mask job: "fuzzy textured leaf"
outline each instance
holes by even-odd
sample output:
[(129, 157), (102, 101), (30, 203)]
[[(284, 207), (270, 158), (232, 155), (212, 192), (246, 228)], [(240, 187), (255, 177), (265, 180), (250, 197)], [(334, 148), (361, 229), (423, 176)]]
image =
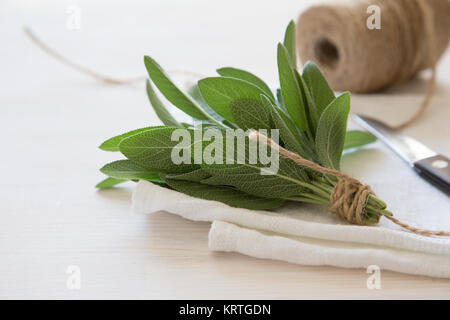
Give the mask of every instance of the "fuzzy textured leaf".
[[(208, 180), (210, 184), (212, 179), (215, 185), (219, 184), (233, 186), (239, 190), (259, 197), (274, 198), (286, 198), (299, 195), (306, 191), (304, 183), (308, 178), (304, 167), (301, 166), (289, 159), (279, 155), (279, 169), (274, 175), (261, 175), (261, 168), (267, 168), (267, 166), (260, 163), (259, 161), (255, 164), (251, 164), (249, 157), (249, 142), (248, 137), (245, 137), (245, 153), (241, 156), (246, 160), (241, 164), (237, 163), (239, 149), (235, 145), (234, 153), (224, 152), (224, 164), (201, 164), (202, 169), (214, 176)], [(233, 164), (226, 164), (227, 159), (235, 160)]]
[(146, 87), (147, 95), (152, 106), (159, 119), (163, 122), (162, 123), (168, 126), (178, 127), (182, 127), (182, 126), (169, 112), (160, 100), (156, 94), (150, 82), (147, 79), (146, 83)]
[(284, 112), (278, 109), (274, 106), (272, 104), (266, 97), (262, 96), (261, 98), (266, 107), (270, 110), (271, 118), (275, 128), (277, 128), (279, 131), (280, 140), (284, 143), (286, 148), (300, 155), (305, 158), (307, 157), (297, 137), (293, 132), (297, 128), (289, 128), (288, 122), (284, 121), (281, 114)]
[(190, 97), (185, 94), (171, 81), (169, 77), (156, 61), (148, 56), (144, 56), (144, 62), (146, 67), (149, 75), (155, 85), (159, 90), (166, 98), (169, 101), (175, 106), (187, 114), (196, 119), (203, 120), (208, 120), (208, 117), (198, 104), (193, 101)]
[(251, 99), (245, 98), (243, 99), (237, 99), (233, 100), (230, 104), (230, 109), (236, 124), (244, 130), (252, 129), (256, 130), (265, 129), (269, 131), (272, 128), (271, 123), (270, 110), (266, 108), (260, 99)]
[(269, 86), (261, 79), (255, 75), (247, 71), (235, 68), (229, 67), (225, 67), (216, 70), (218, 74), (224, 77), (230, 77), (240, 79), (248, 82), (260, 88), (267, 96), (272, 102), (275, 102), (275, 98)]
[(116, 185), (128, 181), (125, 179), (117, 179), (109, 177), (96, 184), (98, 185), (94, 186), (99, 189), (105, 189), (114, 187)]
[(304, 65), (302, 76), (305, 81), (316, 107), (317, 111), (319, 117), (325, 109), (335, 98), (334, 92), (329, 86), (325, 78), (321, 72), (313, 62), (309, 61)]
[[(171, 141), (172, 134), (175, 128), (169, 128), (165, 127), (149, 131), (145, 131), (127, 138), (122, 141), (119, 146), (120, 151), (125, 157), (142, 166), (163, 172), (172, 173), (185, 172), (200, 168), (199, 166), (194, 164), (176, 164), (173, 162), (171, 157), (172, 149), (178, 145), (179, 141)], [(191, 135), (191, 142), (193, 143), (194, 139)], [(194, 131), (190, 130), (189, 131), (192, 135)]]
[(105, 151), (110, 151), (114, 152), (119, 151), (119, 145), (121, 141), (131, 136), (142, 132), (165, 127), (163, 126), (155, 126), (151, 127), (147, 127), (134, 130), (125, 133), (111, 138), (102, 143), (99, 147), (101, 149)]
[(209, 173), (202, 169), (196, 169), (196, 170), (189, 172), (185, 173), (173, 174), (167, 174), (166, 173), (165, 178), (173, 180), (179, 180), (195, 182), (199, 182), (212, 176)]
[(316, 136), (316, 150), (321, 164), (329, 168), (340, 170), (340, 162), (344, 146), (346, 131), (348, 114), (350, 109), (350, 97), (349, 93), (344, 93), (332, 101), (322, 114), (318, 126)]
[(246, 81), (234, 78), (218, 77), (209, 77), (199, 81), (198, 84), (201, 94), (207, 103), (213, 110), (224, 118), (234, 123), (234, 119), (230, 109), (230, 105), (231, 101), (241, 98), (248, 98), (259, 99), (260, 95), (265, 93), (261, 89)]
[(281, 89), (282, 97), (287, 111), (296, 125), (302, 130), (309, 130), (303, 99), (294, 69), (290, 61), (289, 54), (286, 48), (282, 44), (278, 44), (278, 64), (279, 78)]
[(356, 148), (365, 145), (375, 142), (377, 139), (371, 134), (367, 132), (357, 130), (347, 131), (344, 145), (344, 149)]
[(189, 89), (188, 92), (191, 97), (199, 104), (206, 113), (219, 122), (224, 122), (224, 118), (222, 117), (213, 110), (206, 102), (202, 96), (197, 84), (193, 84)]
[(303, 102), (305, 107), (305, 111), (308, 119), (309, 126), (313, 134), (316, 130), (319, 117), (314, 101), (312, 98), (311, 94), (303, 78), (296, 69), (295, 72), (297, 79), (301, 92), (303, 98)]
[(130, 180), (140, 180), (138, 179), (153, 181), (161, 181), (161, 180), (158, 174), (151, 170), (135, 163), (129, 160), (119, 160), (108, 164), (107, 164), (99, 170), (106, 175), (112, 178)]
[(286, 29), (283, 43), (286, 48), (290, 58), (291, 62), (295, 69), (297, 68), (296, 43), (296, 36), (295, 25), (294, 21), (291, 20)]
[(166, 176), (165, 180), (168, 185), (174, 189), (185, 194), (207, 200), (218, 201), (226, 204), (230, 206), (255, 210), (268, 210), (280, 207), (284, 204), (284, 200), (280, 199), (271, 199), (254, 196), (245, 193), (237, 190), (231, 187), (223, 186), (212, 186), (190, 181), (175, 180), (169, 179)]

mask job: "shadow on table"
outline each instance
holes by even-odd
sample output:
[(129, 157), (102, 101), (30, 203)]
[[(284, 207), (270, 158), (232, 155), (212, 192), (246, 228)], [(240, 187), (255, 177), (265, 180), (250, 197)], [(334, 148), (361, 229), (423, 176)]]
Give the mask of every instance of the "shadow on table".
[(112, 202), (122, 202), (130, 203), (133, 189), (133, 185), (129, 186), (124, 184), (123, 186), (113, 187), (114, 188), (103, 189), (97, 190), (96, 194), (105, 199)]

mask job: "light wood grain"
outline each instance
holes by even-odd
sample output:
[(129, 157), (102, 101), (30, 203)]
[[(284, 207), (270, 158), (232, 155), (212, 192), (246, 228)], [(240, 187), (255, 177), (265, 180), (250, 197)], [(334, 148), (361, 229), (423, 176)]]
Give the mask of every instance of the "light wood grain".
[[(275, 46), (288, 20), (294, 17), (307, 2), (291, 1), (258, 1), (257, 11), (253, 2), (233, 1), (222, 2), (204, 1), (127, 1), (120, 4), (103, 1), (79, 1), (82, 12), (82, 28), (77, 31), (66, 30), (65, 24), (67, 16), (65, 2), (2, 1), (0, 13), (0, 27), (8, 45), (1, 48), (0, 73), (0, 125), (2, 129), (0, 169), (2, 173), (0, 211), (0, 298), (75, 298), (198, 299), (230, 298), (234, 299), (363, 298), (450, 298), (450, 280), (412, 276), (384, 271), (381, 275), (381, 290), (370, 290), (365, 286), (368, 275), (364, 269), (351, 270), (328, 267), (308, 267), (273, 261), (256, 259), (233, 253), (213, 253), (207, 247), (209, 223), (196, 223), (162, 212), (146, 216), (132, 213), (130, 207), (131, 182), (117, 190), (97, 191), (93, 187), (103, 176), (97, 171), (104, 163), (117, 159), (118, 155), (99, 151), (97, 147), (105, 137), (158, 122), (147, 104), (143, 85), (125, 87), (105, 86), (70, 71), (47, 56), (24, 37), (20, 27), (25, 22), (54, 46), (77, 60), (112, 75), (144, 74), (142, 54), (151, 54), (168, 69), (186, 69), (211, 74), (215, 67), (231, 65), (238, 67), (246, 66), (271, 82), (276, 82)], [(68, 290), (66, 269), (72, 264), (81, 268), (81, 290)], [(442, 146), (434, 145), (431, 133), (423, 140), (439, 151)], [(441, 127), (439, 131), (448, 134), (448, 128)], [(442, 67), (449, 70), (447, 61)]]

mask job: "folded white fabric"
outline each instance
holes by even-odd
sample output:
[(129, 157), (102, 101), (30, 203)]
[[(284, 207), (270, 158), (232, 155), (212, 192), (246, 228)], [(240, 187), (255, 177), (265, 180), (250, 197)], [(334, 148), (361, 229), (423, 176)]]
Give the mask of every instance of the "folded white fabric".
[[(374, 263), (382, 268), (399, 272), (439, 277), (450, 277), (450, 237), (426, 237), (406, 232), (386, 219), (382, 219), (378, 225), (371, 227), (350, 225), (339, 218), (332, 215), (326, 207), (296, 203), (289, 204), (275, 211), (257, 211), (230, 207), (222, 203), (194, 198), (141, 180), (135, 189), (132, 202), (135, 211), (145, 213), (165, 211), (193, 220), (202, 221), (214, 221), (210, 233), (210, 246), (211, 250), (234, 251), (255, 257), (273, 259), (308, 265), (328, 265), (352, 268), (366, 267)], [(399, 158), (379, 142), (358, 151), (344, 155), (342, 163), (342, 170), (371, 186), (378, 196), (385, 201), (395, 217), (408, 224), (426, 229), (443, 230), (450, 230), (450, 198), (421, 179)], [(450, 115), (450, 108), (444, 108), (442, 103), (437, 103), (439, 115), (434, 122), (429, 120), (416, 127), (417, 136), (428, 136), (434, 132), (433, 127), (449, 128), (444, 124)], [(448, 154), (448, 130), (439, 134), (433, 134), (433, 143), (438, 146), (445, 146), (440, 151)], [(361, 102), (383, 102), (378, 109), (389, 108), (383, 99), (392, 101), (392, 97), (382, 97), (374, 100), (360, 98)], [(405, 102), (417, 104), (417, 99), (409, 99), (403, 96), (397, 98)]]
[(338, 241), (331, 241), (282, 235), (245, 228), (229, 223), (221, 221), (214, 221), (211, 227), (209, 235), (209, 249), (216, 251), (237, 252), (254, 257), (285, 261), (305, 265), (328, 265), (349, 268), (366, 268), (372, 265), (376, 265), (382, 270), (389, 270), (398, 272), (444, 278), (450, 278), (450, 255), (428, 254), (426, 253), (395, 249), (391, 248)]
[[(209, 238), (209, 245), (212, 250), (234, 251), (256, 257), (273, 259), (308, 265), (327, 265), (352, 268), (366, 267), (374, 263), (381, 268), (399, 272), (439, 277), (450, 277), (450, 238), (424, 237), (400, 230), (388, 221), (381, 221), (380, 226), (366, 227), (350, 225), (331, 215), (326, 208), (312, 205), (294, 204), (286, 206), (274, 212), (249, 210), (240, 208), (233, 208), (221, 203), (199, 199), (141, 180), (134, 191), (132, 201), (134, 210), (143, 213), (166, 211), (194, 221), (214, 221)], [(450, 226), (450, 204), (448, 198), (422, 181), (411, 172), (405, 171), (407, 185), (416, 184), (417, 195), (406, 201), (405, 191), (398, 190), (388, 201), (398, 217), (410, 223), (422, 227), (448, 230)], [(382, 194), (392, 192), (394, 187), (388, 182), (393, 179), (392, 175), (390, 179), (380, 179), (386, 183), (376, 184), (375, 190), (387, 188)], [(427, 193), (420, 196), (422, 188), (427, 189)], [(398, 200), (391, 202), (398, 196)]]

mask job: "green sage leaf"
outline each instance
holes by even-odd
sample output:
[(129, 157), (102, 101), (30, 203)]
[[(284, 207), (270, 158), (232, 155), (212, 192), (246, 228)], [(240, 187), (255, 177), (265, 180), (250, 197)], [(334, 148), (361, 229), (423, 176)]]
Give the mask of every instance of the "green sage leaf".
[(262, 80), (258, 77), (251, 73), (247, 71), (235, 68), (229, 67), (225, 67), (216, 70), (218, 74), (224, 77), (230, 77), (240, 79), (248, 82), (256, 86), (262, 90), (268, 97), (272, 102), (275, 102), (275, 98), (269, 86)]
[[(200, 167), (199, 166), (191, 163), (185, 163), (175, 164), (172, 158), (172, 148), (178, 148), (179, 141), (172, 141), (172, 134), (176, 128), (170, 128), (166, 127), (148, 131), (144, 131), (135, 135), (129, 137), (121, 141), (119, 147), (120, 152), (125, 155), (125, 157), (142, 166), (167, 173), (175, 173), (191, 171)], [(192, 130), (187, 130), (191, 135), (190, 141), (186, 147), (179, 150), (182, 153), (190, 151), (193, 146), (194, 140)]]
[(167, 174), (164, 176), (168, 179), (175, 180), (179, 180), (195, 182), (199, 182), (212, 176), (209, 173), (202, 169), (197, 169), (190, 172), (175, 174)]
[(95, 187), (99, 189), (104, 189), (111, 188), (116, 185), (128, 181), (125, 179), (119, 179), (108, 177), (97, 184)]
[(142, 132), (159, 128), (163, 128), (165, 126), (155, 126), (151, 127), (147, 127), (134, 130), (125, 133), (111, 138), (102, 143), (99, 147), (101, 149), (105, 151), (110, 151), (114, 152), (119, 151), (119, 145), (122, 140), (131, 136), (139, 133)]
[(268, 210), (277, 208), (283, 206), (284, 200), (280, 199), (271, 199), (254, 196), (245, 193), (237, 190), (231, 187), (221, 186), (215, 186), (207, 185), (195, 182), (169, 179), (167, 176), (163, 178), (169, 186), (178, 191), (186, 194), (195, 197), (207, 200), (218, 201), (226, 204), (230, 206), (255, 210)]
[(111, 163), (107, 164), (100, 169), (101, 172), (112, 178), (118, 179), (133, 180), (140, 180), (138, 179), (153, 181), (161, 181), (161, 180), (158, 174), (132, 161), (128, 160), (119, 160)]
[(210, 107), (216, 112), (224, 118), (232, 122), (235, 122), (230, 109), (230, 101), (241, 98), (248, 98), (259, 99), (260, 95), (265, 93), (261, 89), (246, 81), (234, 78), (216, 77), (211, 77), (200, 80), (198, 84), (202, 96)]
[(278, 107), (283, 110), (286, 111), (287, 111), (283, 100), (281, 89), (277, 89), (276, 91), (277, 103)]
[(261, 98), (266, 107), (270, 110), (272, 120), (275, 128), (279, 129), (279, 135), (281, 140), (285, 145), (287, 149), (300, 155), (303, 157), (307, 157), (301, 145), (297, 136), (293, 132), (293, 130), (296, 130), (295, 126), (290, 128), (288, 122), (284, 120), (281, 115), (283, 112), (282, 110), (278, 110), (264, 95)]
[(321, 164), (329, 168), (340, 170), (340, 162), (344, 146), (346, 131), (348, 114), (350, 109), (350, 93), (343, 93), (330, 103), (329, 106), (325, 109), (320, 118), (316, 134), (316, 150)]
[(182, 127), (182, 126), (169, 112), (157, 96), (149, 80), (147, 80), (146, 83), (146, 89), (149, 100), (154, 110), (158, 117), (163, 123), (164, 124), (168, 126), (178, 127)]
[(371, 134), (367, 132), (357, 130), (347, 131), (344, 145), (344, 149), (356, 148), (359, 147), (375, 142), (377, 139)]
[(290, 62), (289, 54), (286, 48), (280, 43), (278, 46), (278, 67), (281, 90), (283, 100), (287, 111), (296, 125), (302, 130), (309, 130), (303, 99), (295, 72), (295, 70)]
[(233, 100), (230, 104), (230, 109), (236, 124), (242, 129), (245, 130), (252, 129), (257, 130), (264, 129), (269, 130), (272, 128), (271, 124), (270, 111), (263, 104), (260, 99), (256, 100), (256, 99), (243, 98)]
[(169, 77), (161, 67), (150, 56), (144, 56), (144, 62), (146, 67), (149, 75), (153, 82), (159, 90), (166, 98), (169, 101), (178, 108), (187, 114), (196, 119), (203, 120), (208, 120), (209, 118), (197, 103), (194, 102), (190, 97), (186, 95), (171, 81)]
[(314, 101), (312, 98), (311, 94), (304, 80), (297, 70), (295, 70), (295, 72), (299, 85), (302, 95), (306, 113), (309, 125), (310, 125), (311, 131), (314, 134), (316, 130), (319, 117), (318, 114)]
[(193, 84), (189, 89), (188, 92), (191, 97), (201, 106), (203, 110), (213, 118), (222, 123), (223, 123), (225, 119), (215, 112), (206, 102), (202, 96), (199, 88), (197, 84)]
[(296, 44), (296, 36), (295, 25), (294, 21), (291, 20), (286, 29), (283, 43), (287, 50), (290, 59), (292, 64), (295, 69), (297, 68)]
[(308, 61), (305, 65), (303, 69), (302, 76), (305, 81), (316, 107), (317, 111), (319, 117), (325, 109), (335, 98), (334, 92), (329, 86), (325, 78), (321, 72), (316, 65), (312, 61)]
[[(245, 141), (245, 146), (241, 151), (235, 143), (234, 152), (224, 151), (222, 164), (216, 163), (208, 164), (202, 163), (201, 168), (213, 176), (204, 182), (215, 185), (220, 184), (234, 187), (243, 192), (260, 197), (271, 198), (281, 198), (286, 199), (293, 196), (298, 196), (308, 191), (306, 182), (308, 178), (305, 168), (299, 165), (293, 161), (280, 155), (278, 161), (278, 170), (271, 175), (263, 175), (261, 171), (269, 172), (268, 165), (263, 165), (259, 160), (254, 163), (250, 160), (250, 149), (248, 137), (244, 137)], [(274, 151), (269, 148), (267, 154), (270, 155)], [(238, 159), (245, 160), (238, 163)]]

